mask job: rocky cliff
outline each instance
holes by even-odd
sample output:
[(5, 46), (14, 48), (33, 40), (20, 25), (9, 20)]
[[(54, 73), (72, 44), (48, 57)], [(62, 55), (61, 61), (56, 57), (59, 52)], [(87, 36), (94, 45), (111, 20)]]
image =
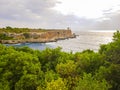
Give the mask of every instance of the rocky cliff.
[(38, 30), (34, 30), (27, 32), (22, 33), (24, 32), (21, 33), (7, 33), (9, 32), (5, 33), (4, 31), (4, 33), (7, 37), (11, 37), (13, 39), (8, 39), (6, 40), (2, 39), (1, 38), (0, 43), (7, 44), (7, 43), (12, 44), (20, 43), (24, 43), (28, 42), (29, 43), (33, 43), (37, 42), (38, 43), (53, 42), (59, 40), (70, 38), (74, 38), (75, 36), (76, 35), (72, 34), (71, 30), (61, 30), (57, 29), (59, 30), (55, 29), (57, 30), (53, 29), (55, 30), (49, 29), (43, 32), (39, 32)]

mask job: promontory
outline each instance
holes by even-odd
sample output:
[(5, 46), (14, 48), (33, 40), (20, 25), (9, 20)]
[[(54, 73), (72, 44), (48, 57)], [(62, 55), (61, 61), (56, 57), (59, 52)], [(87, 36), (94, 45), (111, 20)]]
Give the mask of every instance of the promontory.
[(43, 43), (50, 42), (54, 42), (58, 40), (66, 39), (70, 38), (74, 38), (76, 35), (72, 33), (72, 32), (69, 28), (65, 29), (38, 29), (22, 28), (13, 28), (9, 26), (5, 27), (7, 28), (0, 28), (0, 43), (5, 44), (10, 44), (25, 43)]

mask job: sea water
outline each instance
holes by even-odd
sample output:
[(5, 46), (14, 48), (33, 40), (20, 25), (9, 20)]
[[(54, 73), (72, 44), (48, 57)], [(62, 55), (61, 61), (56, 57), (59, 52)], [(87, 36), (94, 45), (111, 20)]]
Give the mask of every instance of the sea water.
[(101, 44), (106, 44), (112, 41), (113, 32), (115, 31), (110, 32), (112, 31), (106, 31), (108, 32), (104, 31), (92, 31), (90, 32), (75, 32), (75, 33), (80, 36), (78, 36), (75, 38), (63, 40), (60, 40), (56, 42), (42, 43), (32, 43), (16, 44), (7, 44), (8, 46), (12, 46), (10, 45), (18, 47), (25, 46), (27, 46), (34, 49), (43, 50), (48, 47), (49, 48), (54, 48), (58, 47), (58, 46), (62, 48), (63, 51), (68, 52), (72, 52), (70, 51), (75, 52), (80, 52), (84, 50), (89, 49), (96, 51), (98, 51)]

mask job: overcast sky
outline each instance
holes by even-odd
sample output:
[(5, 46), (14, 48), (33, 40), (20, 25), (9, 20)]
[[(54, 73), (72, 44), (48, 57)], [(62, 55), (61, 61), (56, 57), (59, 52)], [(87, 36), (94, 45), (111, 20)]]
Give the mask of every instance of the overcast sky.
[(73, 30), (98, 30), (96, 29), (103, 30), (109, 30), (120, 29), (120, 0), (0, 0), (0, 27), (10, 26), (15, 27), (21, 27), (40, 28), (65, 28), (69, 27)]

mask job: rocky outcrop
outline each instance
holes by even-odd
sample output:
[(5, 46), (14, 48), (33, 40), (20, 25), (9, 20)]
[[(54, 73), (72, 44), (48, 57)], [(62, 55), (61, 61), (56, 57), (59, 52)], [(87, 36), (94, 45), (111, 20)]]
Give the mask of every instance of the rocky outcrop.
[(50, 42), (54, 42), (58, 40), (61, 40), (69, 38), (74, 38), (75, 36), (76, 35), (72, 34), (71, 30), (54, 30), (56, 29), (52, 30), (49, 30), (51, 29), (47, 30), (43, 32), (36, 31), (21, 33), (7, 33), (6, 35), (10, 37), (12, 37), (12, 39), (10, 40), (0, 40), (0, 43), (6, 44), (10, 44), (23, 43), (27, 43), (25, 42), (32, 43), (43, 43)]

